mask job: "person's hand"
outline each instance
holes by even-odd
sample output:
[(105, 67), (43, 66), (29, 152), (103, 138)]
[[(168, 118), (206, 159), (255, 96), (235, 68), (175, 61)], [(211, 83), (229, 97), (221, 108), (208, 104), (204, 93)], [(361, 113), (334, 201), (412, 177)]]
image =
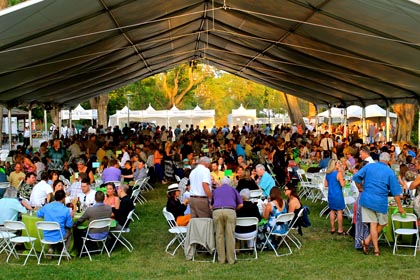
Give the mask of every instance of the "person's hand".
[(399, 214), (400, 212), (401, 217), (403, 217), (403, 219), (406, 215), (406, 211), (401, 207), (399, 207), (398, 210)]
[(183, 202), (186, 206), (189, 202), (189, 200), (188, 199), (184, 199), (184, 202)]

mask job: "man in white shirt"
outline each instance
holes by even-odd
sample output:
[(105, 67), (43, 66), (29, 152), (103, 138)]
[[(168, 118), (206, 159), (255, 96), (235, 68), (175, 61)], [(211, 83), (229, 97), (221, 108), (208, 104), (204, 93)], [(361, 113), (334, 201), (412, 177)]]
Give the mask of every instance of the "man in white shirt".
[(80, 193), (79, 192), (78, 197), (81, 203), (82, 207), (89, 207), (95, 204), (95, 195), (96, 191), (95, 190), (91, 190), (90, 182), (88, 178), (81, 180), (81, 187), (82, 193)]
[(191, 211), (192, 218), (212, 218), (212, 213), (209, 206), (209, 201), (212, 197), (211, 188), (211, 176), (209, 168), (210, 162), (210, 158), (206, 157), (201, 157), (199, 160), (199, 165), (191, 171), (190, 178), (190, 198), (189, 202)]
[(41, 175), (41, 181), (35, 185), (31, 193), (30, 198), (30, 202), (32, 206), (41, 206), (49, 202), (51, 198), (51, 194), (53, 193), (53, 190), (51, 185), (47, 183), (48, 179), (48, 173), (44, 171)]
[(332, 140), (329, 136), (329, 132), (327, 130), (324, 134), (324, 138), (320, 140), (320, 147), (325, 151), (331, 151), (334, 145), (333, 141)]

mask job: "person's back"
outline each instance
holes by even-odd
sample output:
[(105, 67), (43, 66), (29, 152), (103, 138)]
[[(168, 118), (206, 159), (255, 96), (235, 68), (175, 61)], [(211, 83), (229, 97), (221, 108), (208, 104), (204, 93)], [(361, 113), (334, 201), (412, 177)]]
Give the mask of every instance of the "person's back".
[(17, 192), (16, 188), (12, 187), (8, 187), (10, 188), (7, 188), (4, 194), (2, 199), (0, 199), (0, 225), (3, 225), (5, 220), (11, 220), (16, 221), (18, 217), (18, 213), (25, 213), (27, 212), (26, 208), (22, 206), (22, 205), (17, 198)]
[[(123, 184), (119, 187), (118, 192), (118, 196), (119, 196), (121, 200), (119, 209), (112, 208), (112, 213), (113, 211), (115, 219), (118, 223), (117, 228), (122, 228), (126, 222), (127, 221), (127, 217), (130, 211), (134, 210), (134, 204), (133, 202), (127, 193), (129, 188), (127, 185)], [(129, 223), (128, 221), (127, 225), (127, 227)]]
[(121, 170), (115, 166), (118, 166), (118, 162), (115, 160), (111, 160), (110, 165), (110, 167), (105, 168), (102, 174), (102, 178), (103, 182), (118, 181), (122, 180), (121, 179)]
[[(73, 225), (71, 214), (71, 210), (65, 206), (63, 202), (65, 198), (65, 192), (62, 190), (60, 190), (55, 193), (55, 197), (56, 201), (47, 204), (40, 209), (39, 209), (37, 213), (37, 217), (44, 218), (44, 221), (55, 222), (59, 223), (61, 230), (63, 238), (66, 236), (66, 228), (71, 228)], [(59, 232), (55, 231), (44, 231), (44, 239), (51, 241), (57, 241), (61, 240), (61, 236)]]

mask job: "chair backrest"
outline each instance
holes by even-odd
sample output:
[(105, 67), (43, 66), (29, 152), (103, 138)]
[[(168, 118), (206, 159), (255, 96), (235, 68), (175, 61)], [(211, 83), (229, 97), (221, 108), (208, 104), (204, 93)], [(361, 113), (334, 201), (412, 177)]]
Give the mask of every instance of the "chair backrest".
[(168, 224), (171, 228), (178, 226), (176, 222), (175, 218), (171, 212), (167, 211), (166, 207), (164, 207), (162, 211), (163, 214)]
[(111, 218), (107, 218), (103, 219), (99, 219), (91, 221), (88, 226), (88, 232), (92, 229), (104, 229), (108, 228), (108, 231), (111, 224), (112, 220)]
[(276, 219), (276, 223), (289, 223), (294, 217), (294, 213), (286, 213), (284, 214), (280, 214)]
[(177, 175), (174, 176), (177, 182), (179, 183), (181, 180), (181, 178)]
[(392, 222), (410, 222), (414, 222), (416, 229), (417, 227), (417, 216), (415, 214), (409, 213), (405, 213), (407, 214), (403, 217), (400, 213), (395, 213), (397, 214), (392, 214)]
[(289, 228), (294, 228), (296, 224), (303, 216), (304, 211), (305, 211), (304, 207), (302, 207), (299, 211), (295, 219), (290, 221)]
[(134, 220), (133, 219), (132, 217), (135, 211), (135, 209), (131, 210), (127, 216), (127, 218), (122, 228), (122, 230), (127, 229), (125, 228), (129, 228), (128, 227), (130, 220)]
[(260, 198), (262, 195), (262, 190), (258, 189), (260, 190), (250, 190), (250, 199)]
[(36, 222), (36, 227), (38, 232), (38, 236), (40, 240), (42, 239), (40, 233), (41, 229), (43, 231), (57, 231), (60, 233), (61, 239), (62, 240), (64, 239), (62, 233), (60, 225), (56, 222), (55, 222), (40, 221)]
[(134, 184), (133, 187), (133, 189), (140, 188), (141, 188), (144, 183), (145, 182), (147, 177), (139, 179), (137, 179)]
[(26, 226), (23, 222), (19, 221), (13, 221), (8, 220), (4, 221), (4, 226), (7, 230), (12, 231), (24, 231), (26, 234), (26, 236), (29, 236), (28, 233)]
[(259, 222), (258, 218), (254, 217), (240, 217), (236, 218), (236, 226), (255, 226), (257, 230), (257, 227)]
[(135, 201), (135, 200), (138, 196), (140, 194), (141, 190), (142, 189), (138, 188), (134, 190), (133, 191), (131, 195), (131, 199), (134, 203)]

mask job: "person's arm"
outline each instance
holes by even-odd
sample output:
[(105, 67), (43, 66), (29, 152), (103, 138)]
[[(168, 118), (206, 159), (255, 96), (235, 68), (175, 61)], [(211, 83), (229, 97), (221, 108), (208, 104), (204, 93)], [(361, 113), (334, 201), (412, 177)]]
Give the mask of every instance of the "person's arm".
[(418, 175), (414, 181), (410, 184), (410, 190), (416, 189), (420, 184), (420, 175)]
[(212, 192), (211, 192), (209, 184), (207, 182), (203, 182), (202, 184), (204, 192), (205, 192), (208, 198), (208, 199), (212, 199)]
[(272, 209), (272, 205), (270, 202), (266, 204), (263, 204), (263, 215), (262, 215), (264, 219), (268, 219), (270, 215), (270, 213)]
[(337, 175), (337, 179), (340, 184), (341, 187), (343, 188), (345, 186), (345, 182), (344, 175), (343, 176), (344, 171), (342, 170), (340, 170)]

